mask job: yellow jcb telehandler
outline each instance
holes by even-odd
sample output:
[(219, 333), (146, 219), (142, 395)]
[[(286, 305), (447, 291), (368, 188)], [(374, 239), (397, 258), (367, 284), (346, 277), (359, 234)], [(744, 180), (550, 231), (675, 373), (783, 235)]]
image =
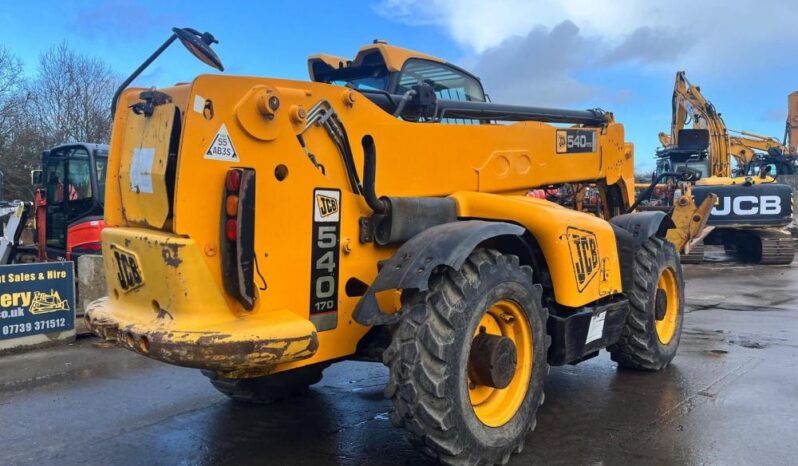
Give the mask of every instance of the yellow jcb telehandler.
[[(505, 464), (512, 453), (520, 451), (544, 399), (543, 384), (550, 365), (576, 364), (607, 348), (621, 367), (655, 371), (667, 366), (677, 352), (684, 314), (684, 286), (677, 248), (664, 237), (675, 225), (663, 212), (627, 213), (633, 201), (633, 148), (611, 114), (598, 110), (576, 111), (488, 103), (479, 78), (438, 58), (378, 42), (362, 47), (353, 59), (318, 54), (308, 60), (311, 82), (202, 74), (189, 83), (161, 89), (120, 89), (109, 160), (103, 248), (110, 296), (94, 303), (88, 313), (89, 326), (100, 336), (153, 359), (202, 370), (218, 390), (238, 401), (269, 402), (318, 382), (325, 367), (344, 358), (385, 362), (390, 373), (384, 394), (395, 403), (392, 418), (426, 454), (450, 464)], [(601, 193), (596, 215), (567, 208), (572, 199), (548, 200), (526, 196), (533, 187), (550, 190), (567, 185), (587, 186)], [(223, 68), (210, 46), (214, 36), (176, 28), (173, 35), (206, 63)]]

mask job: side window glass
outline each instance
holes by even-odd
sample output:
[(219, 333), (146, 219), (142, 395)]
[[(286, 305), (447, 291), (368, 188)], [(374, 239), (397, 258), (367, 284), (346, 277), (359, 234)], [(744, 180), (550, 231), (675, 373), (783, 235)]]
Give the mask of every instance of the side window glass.
[[(485, 102), (486, 99), (480, 83), (473, 77), (456, 69), (444, 64), (420, 59), (410, 59), (405, 63), (398, 79), (397, 94), (403, 94), (420, 83), (425, 83), (432, 86), (438, 99), (444, 100)], [(478, 120), (444, 118), (441, 122), (452, 124), (478, 124)]]
[(49, 160), (44, 168), (43, 178), (46, 191), (46, 198), (48, 205), (57, 204), (63, 202), (65, 198), (64, 193), (64, 184), (65, 176), (64, 163), (62, 159), (54, 158)]
[(69, 201), (78, 201), (87, 199), (92, 197), (91, 178), (88, 154), (85, 150), (81, 149), (75, 151), (73, 155), (68, 161), (67, 174), (67, 193)]
[(411, 59), (406, 62), (399, 78), (397, 93), (402, 94), (421, 82), (427, 83), (433, 87), (438, 98), (448, 100), (485, 102), (485, 97), (480, 84), (476, 79), (456, 69), (441, 63), (418, 59)]
[(97, 197), (99, 203), (104, 204), (104, 200), (106, 181), (107, 159), (99, 157), (95, 159), (97, 178), (98, 190)]

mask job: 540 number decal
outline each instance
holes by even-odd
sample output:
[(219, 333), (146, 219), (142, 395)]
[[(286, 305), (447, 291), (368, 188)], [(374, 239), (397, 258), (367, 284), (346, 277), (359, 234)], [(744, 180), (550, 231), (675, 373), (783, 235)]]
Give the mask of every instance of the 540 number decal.
[(316, 189), (314, 192), (311, 270), (310, 297), (310, 315), (330, 314), (338, 312), (339, 251), (340, 235), (340, 191), (329, 189)]

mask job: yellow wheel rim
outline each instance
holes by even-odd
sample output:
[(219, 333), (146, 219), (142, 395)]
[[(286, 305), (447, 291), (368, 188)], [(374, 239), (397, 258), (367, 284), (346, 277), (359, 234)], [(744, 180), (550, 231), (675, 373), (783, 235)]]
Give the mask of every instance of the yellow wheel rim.
[(676, 332), (679, 308), (679, 300), (678, 285), (675, 272), (670, 268), (665, 268), (661, 274), (658, 281), (657, 288), (664, 293), (666, 300), (664, 317), (660, 320), (656, 320), (656, 330), (660, 343), (667, 345), (672, 340)]
[(533, 339), (531, 329), (527, 318), (518, 305), (512, 301), (502, 300), (493, 304), (482, 317), (476, 330), (475, 335), (482, 332), (509, 338), (515, 346), (517, 354), (516, 370), (508, 386), (502, 389), (476, 384), (467, 379), (467, 388), (472, 406), (477, 417), (483, 424), (492, 427), (499, 427), (511, 420), (523, 402), (528, 390), (533, 366)]

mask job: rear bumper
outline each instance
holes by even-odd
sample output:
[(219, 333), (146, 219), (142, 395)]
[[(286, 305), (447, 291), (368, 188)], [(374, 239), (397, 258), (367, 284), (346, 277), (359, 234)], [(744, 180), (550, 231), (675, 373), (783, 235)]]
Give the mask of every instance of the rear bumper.
[(127, 321), (119, 318), (107, 297), (91, 302), (86, 312), (87, 325), (97, 335), (128, 349), (154, 359), (172, 364), (223, 373), (230, 377), (250, 377), (270, 372), (276, 365), (308, 358), (314, 354), (318, 347), (317, 335), (311, 323), (288, 311), (271, 311), (265, 319), (235, 319), (224, 324), (218, 323), (205, 330), (199, 329), (184, 330), (178, 325), (162, 322), (156, 318), (151, 323)]
[[(106, 228), (103, 232), (103, 257), (109, 296), (90, 303), (86, 311), (87, 326), (98, 336), (143, 355), (168, 363), (222, 373), (228, 377), (251, 377), (271, 372), (277, 365), (309, 358), (316, 353), (319, 343), (315, 327), (309, 320), (288, 309), (265, 309), (261, 305), (248, 312), (225, 293), (219, 279), (212, 274), (203, 254), (192, 239), (159, 232), (126, 228)], [(135, 287), (123, 287), (123, 279), (113, 252), (121, 250), (129, 257), (134, 257), (141, 280)]]

